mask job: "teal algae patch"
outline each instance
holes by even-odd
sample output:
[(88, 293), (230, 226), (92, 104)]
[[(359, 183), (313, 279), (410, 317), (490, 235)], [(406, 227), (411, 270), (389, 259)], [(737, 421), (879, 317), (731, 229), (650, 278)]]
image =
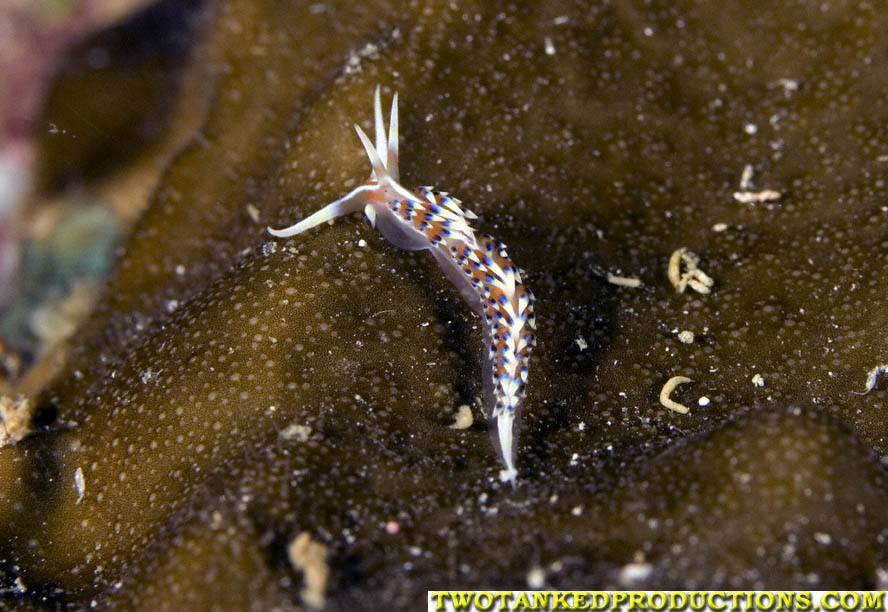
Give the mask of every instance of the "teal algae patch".
[[(34, 601), (100, 602), (142, 609), (181, 599), (237, 607), (237, 593), (252, 592), (263, 609), (300, 603), (303, 574), (288, 559), (287, 545), (303, 531), (328, 548), (326, 598), (330, 608), (415, 608), (430, 586), (525, 587), (529, 576), (561, 589), (640, 586), (651, 588), (874, 588), (886, 567), (886, 396), (883, 382), (863, 396), (869, 370), (885, 361), (886, 236), (885, 135), (888, 76), (881, 62), (885, 16), (862, 5), (808, 7), (632, 3), (418, 4), (278, 4), (235, 0), (210, 5), (198, 44), (213, 68), (212, 100), (205, 123), (167, 170), (113, 274), (98, 308), (73, 342), (67, 368), (35, 399), (41, 414), (56, 416), (45, 432), (2, 451), (0, 501), (7, 580), (20, 576)], [(497, 482), (498, 460), (479, 415), (467, 430), (450, 429), (457, 407), (480, 395), (480, 327), (428, 257), (394, 249), (355, 215), (288, 240), (270, 241), (264, 227), (290, 224), (365, 181), (367, 168), (351, 122), (370, 128), (369, 98), (377, 82), (401, 97), (401, 173), (404, 184), (432, 184), (451, 192), (479, 215), (477, 226), (503, 240), (537, 298), (539, 345), (532, 358), (515, 488)], [(666, 277), (671, 253), (688, 247), (714, 282), (711, 293), (676, 292)], [(682, 415), (659, 405), (660, 388), (674, 375), (691, 378), (670, 396), (690, 409)], [(778, 191), (771, 201), (740, 203), (734, 192)], [(641, 288), (614, 286), (606, 273), (639, 278)]]

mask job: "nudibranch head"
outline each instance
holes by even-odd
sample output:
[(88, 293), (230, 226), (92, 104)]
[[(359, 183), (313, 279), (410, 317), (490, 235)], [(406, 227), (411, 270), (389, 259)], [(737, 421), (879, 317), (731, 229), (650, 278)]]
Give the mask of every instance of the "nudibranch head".
[(393, 244), (408, 250), (428, 249), (472, 309), (483, 318), (484, 337), (488, 350), (482, 362), (482, 377), (485, 409), (505, 468), (500, 474), (501, 480), (514, 482), (516, 476), (514, 434), (515, 424), (526, 389), (529, 353), (535, 344), (534, 329), (533, 294), (523, 283), (519, 269), (510, 259), (503, 244), (490, 235), (477, 236), (468, 221), (478, 218), (471, 211), (461, 207), (461, 201), (433, 187), (420, 187), (410, 190), (399, 183), (397, 93), (393, 98), (387, 135), (383, 117), (379, 86), (374, 95), (375, 145), (358, 125), (354, 126), (370, 161), (373, 172), (367, 182), (293, 226), (280, 230), (268, 229), (276, 237), (292, 236), (339, 216), (362, 210), (373, 225)]

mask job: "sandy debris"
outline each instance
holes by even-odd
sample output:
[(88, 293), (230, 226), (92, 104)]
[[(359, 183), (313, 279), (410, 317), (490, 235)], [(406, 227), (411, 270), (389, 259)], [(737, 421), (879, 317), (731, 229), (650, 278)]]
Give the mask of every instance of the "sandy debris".
[(606, 280), (613, 285), (624, 287), (635, 288), (641, 287), (642, 283), (640, 279), (633, 277), (627, 277), (615, 275), (611, 273), (607, 273)]
[(309, 532), (301, 532), (289, 545), (287, 551), (290, 562), (295, 569), (303, 573), (304, 586), (300, 594), (303, 602), (312, 609), (322, 609), (325, 604), (325, 593), (329, 575), (329, 567), (327, 563), (327, 547), (322, 543), (312, 540)]
[(550, 56), (555, 55), (556, 49), (550, 36), (546, 36), (544, 39), (544, 45), (545, 53)]
[(3, 395), (0, 399), (0, 432), (0, 447), (13, 445), (25, 438), (32, 431), (30, 426), (33, 410), (29, 399), (21, 395), (14, 397)]
[(647, 580), (653, 573), (653, 567), (651, 564), (642, 562), (634, 562), (624, 565), (620, 570), (618, 580), (621, 587), (628, 588), (632, 588)]
[(542, 589), (545, 584), (545, 570), (538, 566), (537, 566), (530, 569), (527, 573), (526, 578), (526, 582), (529, 588), (536, 590)]
[(773, 189), (753, 190), (753, 181), (754, 169), (751, 164), (746, 164), (742, 172), (739, 184), (739, 190), (733, 193), (733, 198), (740, 203), (749, 204), (754, 204), (770, 202), (778, 200), (782, 197), (782, 193)]
[(770, 202), (779, 200), (782, 196), (781, 192), (770, 189), (764, 189), (766, 190), (754, 191), (742, 191), (734, 192), (733, 195), (734, 199), (739, 202), (745, 204), (754, 204)]
[(772, 84), (783, 88), (784, 92), (788, 94), (793, 92), (798, 91), (800, 83), (798, 79), (786, 78), (781, 78), (776, 81)]
[(293, 422), (279, 432), (281, 439), (289, 441), (294, 440), (300, 442), (305, 442), (309, 440), (313, 429), (309, 426)]
[(765, 383), (765, 381), (761, 374), (757, 373), (751, 379), (752, 384), (757, 387), (763, 387)]
[(695, 341), (695, 336), (694, 332), (687, 330), (683, 330), (676, 335), (679, 341), (685, 344), (691, 344)]
[(750, 164), (746, 164), (742, 172), (739, 187), (740, 191), (748, 191), (752, 186), (752, 180), (754, 173), (754, 167)]
[(687, 414), (689, 410), (688, 407), (675, 401), (670, 398), (671, 394), (676, 387), (681, 384), (693, 382), (690, 378), (683, 376), (674, 376), (665, 383), (659, 394), (659, 400), (661, 404), (668, 409), (683, 414)]
[[(683, 293), (688, 287), (702, 294), (709, 294), (715, 281), (699, 268), (700, 257), (685, 247), (681, 247), (671, 254), (667, 269), (667, 277), (678, 293)], [(684, 272), (681, 271), (684, 266)]]
[(77, 467), (74, 474), (74, 482), (78, 497), (75, 502), (75, 505), (81, 502), (84, 496), (85, 492), (85, 478), (81, 467)]
[(631, 588), (636, 587), (641, 583), (650, 578), (653, 572), (653, 566), (646, 560), (644, 552), (640, 551), (636, 551), (631, 562), (624, 565), (621, 569), (618, 578), (619, 584), (625, 588)]
[(452, 429), (468, 429), (473, 423), (473, 415), (470, 406), (465, 404), (460, 406), (454, 422), (450, 427)]

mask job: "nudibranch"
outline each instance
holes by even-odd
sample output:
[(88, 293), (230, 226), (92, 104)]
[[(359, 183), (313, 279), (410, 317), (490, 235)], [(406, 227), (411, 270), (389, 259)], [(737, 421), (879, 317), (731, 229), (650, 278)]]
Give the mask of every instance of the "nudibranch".
[(486, 358), (482, 360), (482, 385), (485, 411), (490, 423), (492, 436), (505, 466), (499, 477), (504, 481), (513, 481), (517, 475), (513, 439), (515, 424), (526, 390), (529, 354), (535, 343), (535, 322), (532, 293), (523, 283), (519, 269), (510, 259), (503, 244), (488, 234), (478, 236), (467, 221), (478, 218), (469, 210), (461, 208), (461, 201), (432, 187), (406, 188), (399, 183), (397, 93), (393, 95), (387, 139), (380, 98), (380, 90), (377, 86), (374, 97), (375, 147), (359, 125), (354, 126), (371, 163), (372, 173), (367, 182), (291, 227), (279, 230), (267, 228), (276, 237), (291, 237), (340, 216), (363, 210), (371, 225), (377, 228), (388, 241), (405, 250), (429, 250), (472, 309), (483, 318), (484, 344), (488, 348)]

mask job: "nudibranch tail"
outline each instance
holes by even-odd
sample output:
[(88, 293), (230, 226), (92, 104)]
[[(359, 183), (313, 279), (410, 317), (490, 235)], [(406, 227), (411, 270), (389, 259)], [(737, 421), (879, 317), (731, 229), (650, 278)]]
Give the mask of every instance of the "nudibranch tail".
[(514, 466), (514, 455), (512, 446), (513, 440), (513, 428), (515, 417), (515, 412), (502, 412), (497, 417), (497, 438), (504, 464), (506, 469), (500, 472), (500, 480), (506, 482), (514, 482), (518, 472)]
[(333, 218), (363, 209), (370, 222), (394, 245), (409, 250), (428, 249), (472, 309), (483, 318), (484, 342), (488, 349), (482, 364), (482, 376), (485, 411), (490, 420), (490, 428), (505, 467), (500, 474), (501, 480), (514, 482), (517, 474), (515, 463), (515, 429), (526, 388), (529, 354), (535, 343), (534, 331), (533, 294), (523, 283), (519, 269), (510, 259), (503, 244), (488, 234), (477, 236), (468, 222), (478, 217), (469, 210), (461, 207), (461, 201), (432, 187), (406, 188), (399, 183), (398, 123), (397, 94), (393, 95), (388, 134), (383, 117), (379, 86), (374, 93), (374, 143), (359, 126), (354, 126), (372, 166), (371, 178), (363, 185), (300, 222), (283, 230), (268, 230), (277, 237), (292, 236)]

